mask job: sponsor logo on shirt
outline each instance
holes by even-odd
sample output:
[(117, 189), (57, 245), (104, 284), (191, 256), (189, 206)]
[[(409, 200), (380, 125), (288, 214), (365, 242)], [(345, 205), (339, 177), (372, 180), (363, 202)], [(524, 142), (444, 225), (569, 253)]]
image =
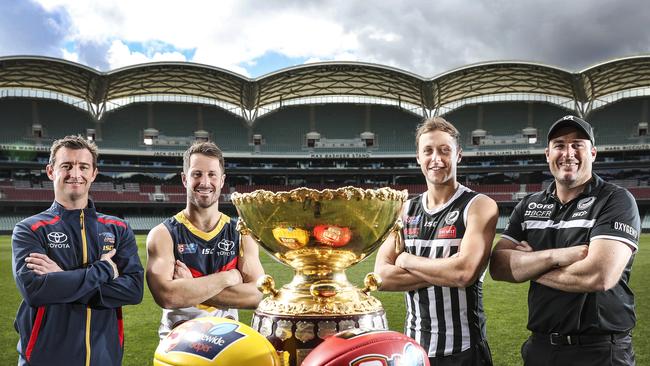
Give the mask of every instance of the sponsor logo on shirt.
[(405, 228), (404, 231), (405, 236), (409, 238), (413, 238), (418, 236), (420, 232), (420, 228), (418, 227), (407, 227), (409, 228)]
[(595, 196), (591, 196), (591, 197), (584, 198), (579, 201), (578, 202), (577, 206), (578, 210), (585, 210), (589, 207), (594, 203), (596, 198)]
[(51, 232), (47, 234), (48, 244), (49, 248), (70, 248), (70, 244), (67, 242), (68, 238), (66, 234), (61, 232)]
[(446, 226), (439, 229), (438, 232), (437, 237), (443, 239), (456, 238), (456, 227), (453, 225), (449, 226)]
[(438, 221), (426, 221), (424, 225), (424, 227), (435, 227), (438, 223)]
[(533, 218), (550, 218), (551, 216), (552, 211), (550, 210), (526, 210), (525, 212), (525, 216)]
[(528, 209), (531, 210), (551, 210), (554, 208), (554, 204), (547, 204), (532, 202), (531, 201), (528, 205)]
[(587, 213), (587, 211), (579, 211), (572, 214), (571, 218), (582, 217), (586, 215)]
[(177, 248), (180, 254), (192, 254), (197, 252), (198, 247), (196, 243), (186, 243), (188, 244), (183, 243), (179, 243), (178, 245), (177, 243)]
[(406, 219), (406, 224), (409, 225), (416, 225), (420, 223), (421, 217), (420, 215), (416, 216), (408, 216)]
[(624, 223), (618, 222), (613, 222), (612, 225), (613, 229), (623, 232), (635, 238), (638, 238), (638, 232), (635, 228), (630, 225)]
[(218, 248), (223, 251), (231, 251), (234, 247), (234, 242), (230, 240), (222, 239), (217, 245)]
[(458, 209), (447, 214), (444, 220), (447, 225), (451, 225), (454, 223), (455, 223), (459, 216), (459, 212)]

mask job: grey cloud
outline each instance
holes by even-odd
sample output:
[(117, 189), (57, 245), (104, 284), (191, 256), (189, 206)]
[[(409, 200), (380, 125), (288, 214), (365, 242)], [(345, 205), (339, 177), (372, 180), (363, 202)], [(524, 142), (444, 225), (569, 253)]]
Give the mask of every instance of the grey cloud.
[(79, 62), (83, 64), (102, 71), (108, 71), (110, 66), (107, 57), (108, 51), (110, 47), (110, 43), (106, 42), (82, 42), (77, 45), (77, 50), (79, 57)]
[(11, 55), (42, 55), (56, 57), (62, 57), (61, 48), (70, 23), (66, 13), (58, 11), (48, 13), (39, 5), (30, 1), (9, 0), (4, 1), (0, 13), (0, 55), (4, 56)]
[[(650, 9), (644, 1), (576, 0), (568, 2), (558, 0), (544, 1), (522, 0), (517, 1), (499, 0), (478, 1), (407, 1), (375, 2), (371, 7), (365, 2), (341, 2), (333, 9), (334, 19), (339, 19), (349, 32), (357, 33), (360, 41), (359, 59), (396, 66), (428, 77), (456, 68), (479, 62), (499, 60), (522, 60), (544, 63), (576, 71), (599, 62), (613, 58), (650, 53), (650, 35), (645, 30), (650, 14)], [(400, 35), (402, 39), (396, 43), (374, 39), (366, 30), (369, 26)]]

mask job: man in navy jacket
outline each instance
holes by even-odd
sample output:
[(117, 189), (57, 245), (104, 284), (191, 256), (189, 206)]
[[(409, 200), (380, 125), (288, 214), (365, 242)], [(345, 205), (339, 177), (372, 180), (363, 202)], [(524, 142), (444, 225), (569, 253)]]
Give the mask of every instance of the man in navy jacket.
[(89, 198), (90, 186), (97, 176), (97, 146), (79, 136), (68, 136), (53, 143), (49, 163), (46, 168), (49, 179), (53, 181), (55, 201), (50, 208), (17, 224), (12, 235), (13, 273), (18, 288), (23, 298), (14, 324), (20, 336), (17, 348), (19, 355), (18, 365), (91, 365), (112, 366), (121, 364), (124, 340), (121, 306), (140, 303), (143, 295), (143, 268), (137, 253), (137, 247), (132, 230), (123, 220), (96, 212), (94, 204)]

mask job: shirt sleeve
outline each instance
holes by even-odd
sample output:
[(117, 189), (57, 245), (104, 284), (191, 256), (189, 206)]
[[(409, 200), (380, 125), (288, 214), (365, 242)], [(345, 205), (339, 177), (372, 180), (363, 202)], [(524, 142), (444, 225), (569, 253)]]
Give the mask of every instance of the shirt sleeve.
[(622, 189), (617, 189), (609, 198), (607, 202), (598, 215), (590, 234), (590, 240), (605, 239), (616, 240), (624, 243), (631, 247), (634, 253), (638, 250), (640, 227), (640, 217), (638, 208), (635, 200), (629, 191)]
[(526, 233), (523, 228), (524, 214), (524, 208), (526, 204), (526, 199), (523, 199), (516, 205), (502, 234), (501, 233), (501, 237), (509, 240), (519, 245), (521, 241), (527, 240)]
[(29, 306), (38, 306), (56, 303), (69, 303), (78, 302), (85, 297), (93, 293), (103, 284), (112, 280), (113, 270), (110, 264), (104, 261), (97, 261), (83, 268), (50, 273), (43, 275), (38, 275), (26, 266), (25, 258), (31, 253), (39, 253), (47, 255), (42, 238), (23, 223), (19, 223), (14, 229), (12, 236), (12, 270), (18, 288), (24, 300)]
[(115, 279), (109, 282), (102, 284), (99, 288), (88, 301), (89, 305), (102, 308), (115, 308), (120, 306), (137, 304), (142, 302), (144, 282), (144, 270), (138, 254), (138, 249), (134, 235), (130, 226), (123, 230), (119, 243), (116, 247), (117, 252), (112, 258), (118, 268), (119, 276)]

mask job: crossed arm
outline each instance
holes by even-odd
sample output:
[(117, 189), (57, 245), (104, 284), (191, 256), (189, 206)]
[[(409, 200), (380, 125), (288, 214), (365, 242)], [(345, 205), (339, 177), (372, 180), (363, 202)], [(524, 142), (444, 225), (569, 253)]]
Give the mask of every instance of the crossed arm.
[(524, 281), (531, 280), (555, 289), (568, 292), (586, 292), (605, 291), (615, 286), (622, 274), (632, 254), (632, 250), (628, 245), (618, 241), (609, 239), (598, 239), (593, 241), (588, 245), (580, 245), (568, 247), (535, 251), (525, 242), (517, 243), (505, 238), (501, 238), (493, 250), (490, 265), (490, 273), (495, 280), (519, 283)]
[(381, 290), (394, 291), (409, 291), (432, 285), (450, 287), (466, 287), (475, 282), (487, 265), (498, 216), (498, 210), (495, 202), (486, 196), (478, 196), (469, 209), (465, 234), (461, 242), (459, 251), (456, 255), (446, 258), (427, 258), (403, 252), (399, 254), (395, 253), (395, 237), (391, 236), (387, 241), (382, 244), (376, 258), (375, 271), (382, 279)]
[(146, 274), (149, 287), (154, 299), (161, 307), (170, 309), (194, 306), (198, 304), (221, 307), (252, 308), (256, 307), (261, 299), (262, 295), (255, 286), (256, 279), (265, 273), (258, 258), (259, 253), (258, 248), (252, 238), (245, 236), (242, 241), (244, 256), (238, 259), (238, 268), (212, 274), (201, 277), (193, 278), (187, 267), (181, 262), (175, 260), (173, 250), (173, 242), (170, 234), (163, 225), (158, 225), (148, 234), (147, 243), (148, 260)]
[(31, 306), (38, 306), (55, 303), (79, 303), (101, 308), (116, 308), (124, 305), (141, 303), (143, 290), (143, 269), (138, 256), (136, 243), (131, 231), (124, 233), (118, 249), (101, 255), (100, 259), (82, 268), (64, 270), (47, 255), (37, 236), (26, 228), (17, 226), (12, 237), (13, 267), (16, 282), (26, 302)]

